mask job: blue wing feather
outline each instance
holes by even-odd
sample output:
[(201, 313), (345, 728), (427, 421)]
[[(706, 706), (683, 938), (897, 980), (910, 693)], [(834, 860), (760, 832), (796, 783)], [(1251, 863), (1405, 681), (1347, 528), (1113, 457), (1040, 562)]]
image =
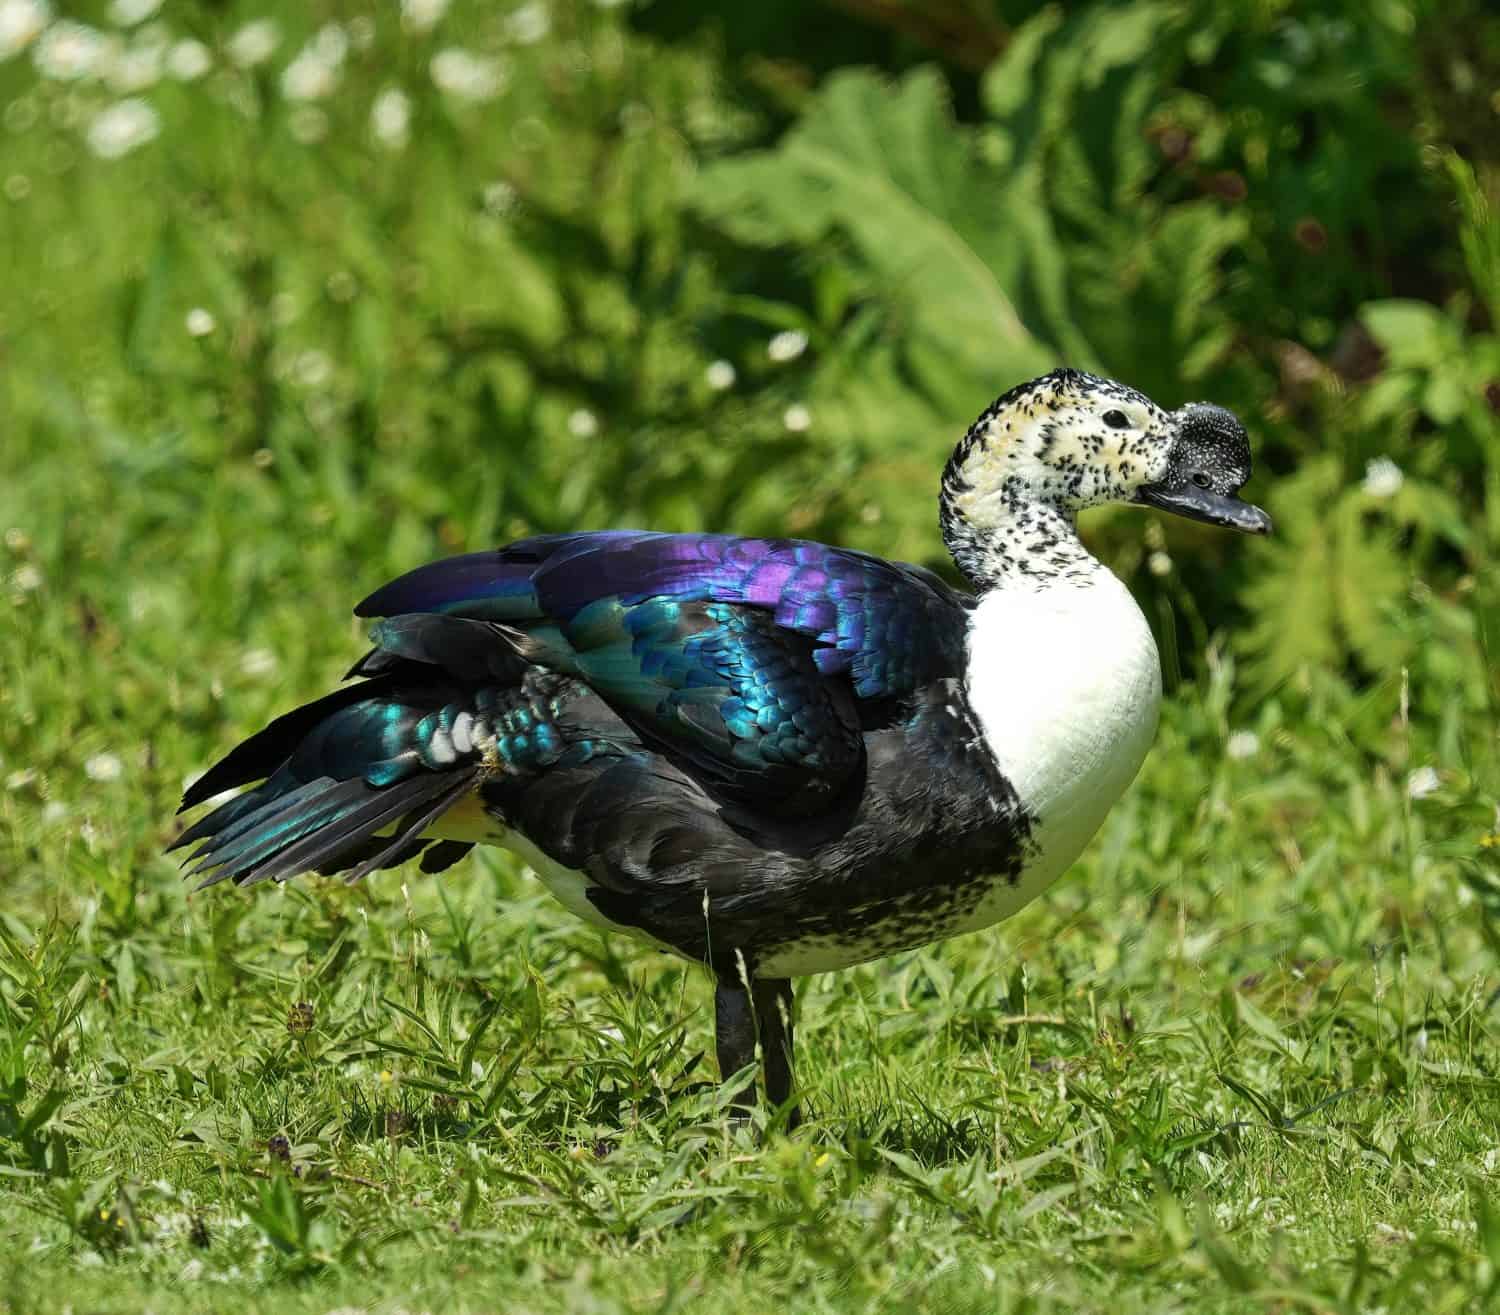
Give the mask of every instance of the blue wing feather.
[(961, 670), (966, 599), (925, 569), (810, 541), (742, 538), (724, 535), (610, 531), (534, 537), (494, 551), (464, 555), (420, 567), (372, 594), (355, 611), (363, 617), (429, 612), (510, 623), (549, 620), (567, 625), (593, 603), (610, 598), (628, 607), (656, 598), (736, 604), (769, 611), (778, 626), (818, 644), (812, 658), (823, 675), (848, 674), (859, 698), (875, 699), (906, 694), (928, 680)]
[[(444, 626), (488, 626), (526, 660), (583, 680), (641, 734), (693, 762), (701, 777), (730, 795), (782, 813), (807, 813), (826, 807), (856, 774), (865, 755), (857, 701), (903, 697), (927, 681), (958, 673), (963, 657), (965, 599), (918, 567), (807, 541), (738, 538), (724, 535), (613, 531), (537, 538), (420, 567), (361, 602), (357, 615), (387, 617), (373, 632), (378, 645), (388, 633), (404, 655), (439, 654), (449, 645)], [(459, 628), (451, 639), (466, 664), (476, 663), (474, 633)]]

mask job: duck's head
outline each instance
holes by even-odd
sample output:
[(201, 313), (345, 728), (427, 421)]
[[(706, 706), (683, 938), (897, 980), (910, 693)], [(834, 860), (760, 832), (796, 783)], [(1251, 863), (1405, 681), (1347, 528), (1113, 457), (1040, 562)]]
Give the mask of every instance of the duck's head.
[(1060, 369), (1012, 388), (983, 413), (958, 445), (944, 472), (942, 494), (944, 524), (961, 523), (968, 535), (1007, 531), (1028, 508), (1053, 508), (1070, 517), (1077, 510), (1110, 502), (1143, 503), (1199, 521), (1256, 534), (1269, 533), (1272, 523), (1264, 511), (1236, 497), (1252, 471), (1246, 431), (1228, 410), (1206, 403), (1193, 403), (1168, 413), (1138, 391), (1114, 381), (1073, 369)]

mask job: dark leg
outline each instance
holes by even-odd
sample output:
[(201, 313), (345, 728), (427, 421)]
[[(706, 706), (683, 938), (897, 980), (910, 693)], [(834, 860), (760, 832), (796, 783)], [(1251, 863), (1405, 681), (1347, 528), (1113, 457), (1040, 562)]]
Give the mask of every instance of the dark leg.
[[(752, 979), (749, 989), (742, 980), (723, 975), (716, 980), (716, 1046), (721, 1079), (725, 1079), (752, 1062), (759, 1042), (768, 1100), (778, 1108), (788, 1101), (792, 1092), (793, 1027), (792, 1022), (793, 987), (788, 979)], [(746, 1111), (756, 1102), (753, 1086), (741, 1092), (735, 1104)], [(800, 1120), (795, 1108), (788, 1112), (788, 1128), (794, 1128)]]
[[(767, 1098), (772, 1106), (779, 1108), (791, 1099), (793, 1082), (793, 987), (789, 979), (760, 979), (753, 983), (753, 996), (766, 1083)], [(795, 1128), (800, 1121), (799, 1111), (793, 1107), (788, 1113), (788, 1128)]]
[[(755, 1060), (756, 1028), (750, 992), (742, 982), (722, 974), (717, 978), (715, 995), (716, 1049), (721, 1081), (725, 1081)], [(743, 1116), (755, 1103), (755, 1086), (752, 1078), (751, 1084), (740, 1091), (735, 1100), (736, 1110)]]

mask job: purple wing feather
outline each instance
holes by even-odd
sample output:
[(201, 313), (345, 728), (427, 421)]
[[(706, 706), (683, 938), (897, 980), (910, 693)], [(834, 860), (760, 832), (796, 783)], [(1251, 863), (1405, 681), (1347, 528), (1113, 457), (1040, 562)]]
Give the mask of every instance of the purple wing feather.
[(961, 670), (967, 599), (921, 568), (810, 541), (742, 538), (724, 535), (610, 531), (535, 537), (492, 551), (465, 555), (420, 567), (372, 594), (355, 611), (363, 617), (426, 611), (503, 622), (551, 619), (565, 624), (591, 603), (613, 596), (628, 606), (656, 597), (735, 604), (770, 610), (777, 625), (821, 644), (813, 656), (823, 675), (848, 674), (861, 699), (902, 695), (929, 679)]

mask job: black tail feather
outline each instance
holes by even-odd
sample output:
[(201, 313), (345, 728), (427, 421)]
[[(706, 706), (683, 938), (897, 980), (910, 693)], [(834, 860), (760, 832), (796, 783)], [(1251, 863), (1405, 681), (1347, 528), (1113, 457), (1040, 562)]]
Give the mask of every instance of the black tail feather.
[(227, 790), (273, 776), (302, 740), (331, 714), (352, 704), (384, 692), (393, 673), (386, 673), (380, 677), (342, 689), (286, 713), (240, 744), (194, 782), (184, 793), (179, 812), (185, 811)]
[[(481, 770), (477, 765), (463, 770), (422, 774), (382, 787), (372, 787), (359, 777), (341, 782), (325, 777), (268, 800), (245, 816), (231, 817), (222, 834), (213, 829), (214, 814), (199, 824), (202, 843), (189, 857), (186, 876), (205, 874), (200, 889), (230, 878), (239, 884), (285, 879), (312, 870), (334, 872), (357, 864), (352, 881), (374, 869), (414, 854), (425, 847), (420, 835), (436, 818), (474, 788)], [(395, 834), (389, 837), (376, 835), (395, 822)]]
[(401, 820), (392, 843), (376, 854), (360, 862), (346, 877), (346, 882), (355, 883), (372, 871), (405, 860), (420, 850), (419, 838), (429, 825), (473, 788), (478, 778), (478, 771), (464, 773), (424, 812), (414, 818), (410, 814)]
[(243, 885), (268, 880), (283, 880), (309, 870), (338, 863), (370, 836), (415, 810), (430, 804), (436, 797), (445, 796), (444, 807), (449, 806), (478, 781), (480, 770), (477, 766), (458, 774), (418, 775), (382, 788), (369, 787), (362, 779), (339, 783), (330, 794), (337, 794), (337, 803), (326, 811), (332, 815), (312, 829), (303, 831), (290, 845), (267, 856), (235, 878)]

